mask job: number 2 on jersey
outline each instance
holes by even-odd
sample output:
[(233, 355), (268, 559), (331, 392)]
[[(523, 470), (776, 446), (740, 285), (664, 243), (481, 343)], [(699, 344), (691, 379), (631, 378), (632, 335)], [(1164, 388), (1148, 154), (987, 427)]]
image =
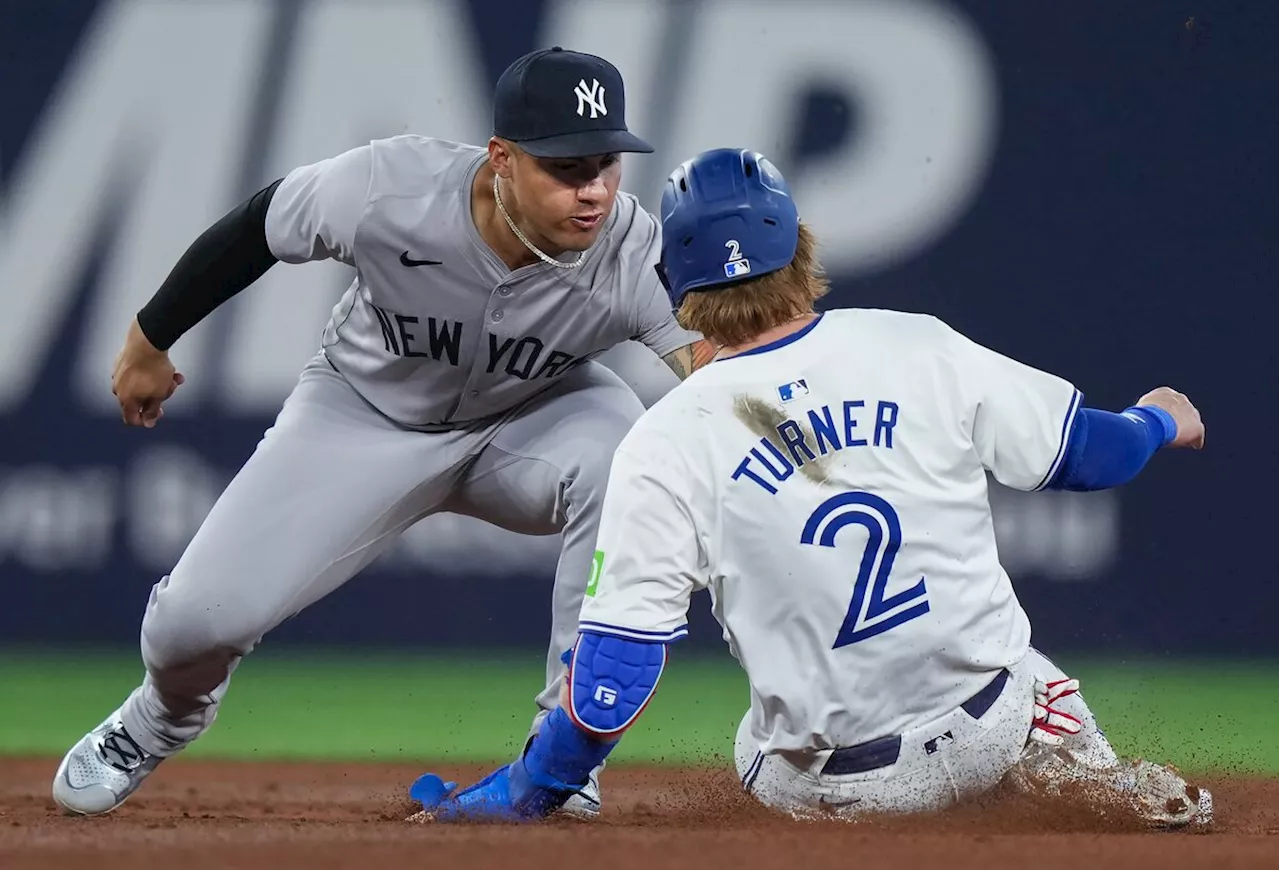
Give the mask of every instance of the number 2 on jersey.
[(838, 531), (850, 524), (861, 525), (868, 531), (868, 538), (858, 570), (851, 602), (834, 644), (835, 649), (873, 637), (929, 612), (924, 576), (911, 588), (885, 598), (886, 587), (901, 541), (901, 527), (897, 513), (887, 501), (871, 493), (854, 491), (832, 497), (819, 506), (806, 522), (801, 538), (801, 544), (834, 547)]

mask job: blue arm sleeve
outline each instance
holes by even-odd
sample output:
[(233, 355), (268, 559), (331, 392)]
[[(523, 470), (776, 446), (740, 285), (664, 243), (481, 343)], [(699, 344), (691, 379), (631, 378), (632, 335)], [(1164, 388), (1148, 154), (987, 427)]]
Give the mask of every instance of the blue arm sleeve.
[(1088, 408), (1079, 409), (1074, 418), (1068, 439), (1065, 458), (1058, 472), (1045, 489), (1075, 491), (1094, 491), (1122, 485), (1132, 479), (1145, 465), (1154, 453), (1176, 437), (1176, 422), (1165, 410), (1149, 406), (1129, 408), (1119, 414)]

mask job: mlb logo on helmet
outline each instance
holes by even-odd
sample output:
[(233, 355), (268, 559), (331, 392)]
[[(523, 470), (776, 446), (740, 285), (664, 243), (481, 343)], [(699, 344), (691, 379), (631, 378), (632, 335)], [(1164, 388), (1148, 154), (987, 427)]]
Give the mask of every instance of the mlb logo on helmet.
[(780, 401), (784, 403), (791, 401), (795, 398), (809, 394), (806, 380), (801, 379), (776, 387)]

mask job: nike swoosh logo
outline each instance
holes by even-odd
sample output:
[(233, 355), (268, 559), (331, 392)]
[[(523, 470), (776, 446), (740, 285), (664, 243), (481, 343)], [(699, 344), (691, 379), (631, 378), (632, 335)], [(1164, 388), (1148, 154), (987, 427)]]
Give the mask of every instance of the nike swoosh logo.
[(410, 267), (414, 267), (430, 265), (441, 265), (442, 261), (426, 259), (419, 260), (410, 258), (406, 249), (400, 256), (400, 261), (403, 266)]

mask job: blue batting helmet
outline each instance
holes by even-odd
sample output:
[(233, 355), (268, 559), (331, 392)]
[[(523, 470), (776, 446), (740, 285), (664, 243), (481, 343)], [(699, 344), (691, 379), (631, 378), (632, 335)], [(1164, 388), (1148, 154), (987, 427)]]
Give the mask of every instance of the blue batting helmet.
[(713, 290), (781, 269), (790, 263), (797, 249), (799, 220), (788, 185), (776, 167), (760, 153), (743, 149), (716, 149), (702, 153), (678, 167), (668, 178), (661, 202), (662, 243), (658, 274), (676, 308), (687, 292)]

